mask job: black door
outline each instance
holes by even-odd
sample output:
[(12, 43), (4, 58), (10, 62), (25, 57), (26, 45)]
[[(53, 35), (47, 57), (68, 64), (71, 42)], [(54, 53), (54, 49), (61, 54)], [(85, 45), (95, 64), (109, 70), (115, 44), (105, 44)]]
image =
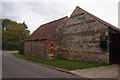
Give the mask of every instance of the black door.
[(120, 56), (119, 58), (120, 50), (120, 33), (118, 33), (112, 34), (114, 33), (110, 34), (110, 63), (113, 64), (120, 64), (120, 58), (119, 60)]

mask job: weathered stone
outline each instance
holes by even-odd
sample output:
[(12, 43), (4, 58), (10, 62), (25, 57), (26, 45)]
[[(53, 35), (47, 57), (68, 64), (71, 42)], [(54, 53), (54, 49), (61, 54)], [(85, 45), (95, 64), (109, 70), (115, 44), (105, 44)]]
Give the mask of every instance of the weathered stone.
[[(25, 48), (24, 46), (25, 52), (24, 50), (25, 55), (30, 56), (38, 57), (40, 58), (47, 59), (60, 58), (72, 60), (87, 62), (102, 63), (109, 63), (110, 58), (109, 53), (110, 55), (110, 33), (116, 33), (117, 28), (110, 28), (111, 25), (105, 22), (91, 14), (78, 7), (76, 7), (76, 8), (72, 14), (71, 15), (69, 19), (65, 19), (66, 21), (64, 25), (58, 26), (53, 30), (54, 33), (50, 35), (48, 33), (47, 38), (47, 40), (45, 41), (31, 41), (25, 42)], [(107, 47), (104, 50), (101, 46), (102, 40), (101, 38), (106, 38), (106, 39), (105, 43)], [(51, 44), (53, 44), (54, 42), (53, 51), (52, 53), (50, 50)], [(50, 30), (44, 31), (43, 29), (43, 32), (47, 32)], [(54, 24), (53, 26), (50, 28), (53, 28)], [(47, 25), (50, 24), (49, 22)], [(49, 33), (51, 33), (50, 31)]]
[[(76, 8), (71, 16), (66, 23), (62, 33), (64, 34), (62, 35), (66, 35), (61, 38), (61, 43), (62, 45), (61, 50), (63, 50), (63, 51), (59, 53), (61, 53), (61, 57), (66, 59), (82, 61), (86, 62), (90, 62), (105, 63), (109, 63), (109, 59), (108, 56), (110, 55), (106, 55), (105, 51), (102, 51), (100, 47), (100, 37), (103, 36), (108, 36), (108, 27), (104, 25), (87, 14), (85, 14), (81, 16), (82, 15), (78, 15), (76, 14), (84, 13), (83, 11), (78, 8)], [(83, 24), (78, 24), (80, 23), (85, 23)], [(75, 17), (72, 17), (73, 16)], [(68, 35), (69, 34), (71, 35)], [(67, 54), (64, 54), (65, 53)]]

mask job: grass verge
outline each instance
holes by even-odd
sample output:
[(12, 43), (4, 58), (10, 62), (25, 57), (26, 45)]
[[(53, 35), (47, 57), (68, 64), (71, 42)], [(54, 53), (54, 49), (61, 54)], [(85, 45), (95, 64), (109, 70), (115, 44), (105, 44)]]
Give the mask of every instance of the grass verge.
[(88, 63), (84, 62), (72, 61), (60, 59), (48, 60), (46, 60), (38, 58), (26, 56), (22, 55), (23, 54), (16, 53), (15, 56), (21, 58), (32, 61), (44, 64), (55, 67), (64, 69), (69, 70), (82, 69), (95, 67), (106, 66), (109, 64), (102, 64)]

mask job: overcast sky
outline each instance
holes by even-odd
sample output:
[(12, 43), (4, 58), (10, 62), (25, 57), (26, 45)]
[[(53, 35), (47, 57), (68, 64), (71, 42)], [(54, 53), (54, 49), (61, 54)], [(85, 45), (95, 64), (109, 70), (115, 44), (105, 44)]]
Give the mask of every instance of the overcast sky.
[(21, 23), (25, 21), (26, 25), (27, 23), (28, 28), (31, 32), (31, 33), (35, 30), (41, 25), (57, 19), (61, 18), (65, 16), (70, 16), (70, 15), (76, 7), (77, 6), (78, 6), (89, 12), (98, 17), (117, 27), (118, 27), (118, 1), (120, 1), (120, 0), (2, 0), (2, 3), (0, 3), (0, 11), (2, 8), (2, 16), (0, 16), (0, 18), (7, 18)]
[(120, 2), (119, 0), (118, 7), (118, 15), (119, 13), (118, 18), (118, 26), (120, 29)]

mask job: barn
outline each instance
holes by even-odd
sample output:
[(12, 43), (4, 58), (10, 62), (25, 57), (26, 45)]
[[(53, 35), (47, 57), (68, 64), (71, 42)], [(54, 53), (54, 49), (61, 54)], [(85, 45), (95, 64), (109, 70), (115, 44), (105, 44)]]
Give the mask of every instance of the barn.
[[(47, 23), (42, 25), (36, 30), (25, 40), (24, 45), (24, 55), (29, 56), (30, 56), (46, 59), (50, 59), (54, 58), (56, 53), (58, 49), (57, 48), (58, 42), (59, 44), (59, 40), (58, 35), (60, 38), (60, 31), (59, 33), (60, 29), (59, 28), (64, 25), (66, 21), (68, 18), (69, 17), (63, 17), (63, 18)], [(54, 49), (53, 47), (54, 45)]]
[(103, 63), (111, 64), (112, 63), (118, 63), (118, 55), (120, 52), (120, 29), (119, 29), (112, 25), (108, 23), (93, 15), (77, 6), (76, 8), (71, 15), (63, 27), (62, 32), (63, 38), (62, 36), (61, 43), (61, 50), (60, 54), (61, 58), (72, 60), (74, 60), (86, 62)]
[(67, 17), (62, 18), (46, 24), (40, 26), (30, 37), (25, 40), (24, 47), (24, 54), (28, 56), (32, 56), (41, 58), (46, 59), (60, 58), (65, 59), (79, 61), (87, 62), (100, 63), (113, 64), (117, 64), (119, 63), (118, 56), (120, 52), (120, 29), (104, 21), (90, 13), (77, 6), (69, 18)]

